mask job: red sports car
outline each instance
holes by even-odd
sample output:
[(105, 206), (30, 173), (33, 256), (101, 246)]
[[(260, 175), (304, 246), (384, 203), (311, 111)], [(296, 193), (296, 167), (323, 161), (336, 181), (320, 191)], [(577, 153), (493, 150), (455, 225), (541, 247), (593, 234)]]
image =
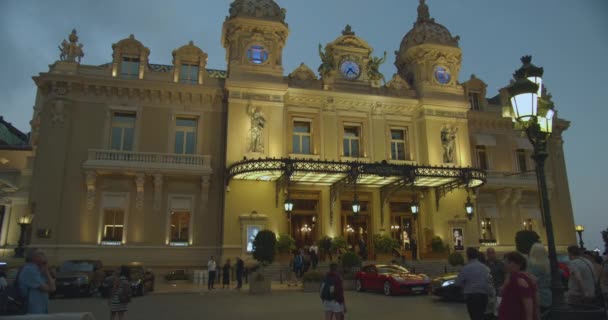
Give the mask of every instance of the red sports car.
[(430, 293), (431, 287), (430, 285), (431, 281), (429, 277), (423, 274), (417, 274), (411, 272), (405, 268), (398, 265), (366, 265), (356, 275), (356, 291), (363, 291), (367, 290), (374, 291), (382, 291), (385, 295), (408, 294), (426, 294)]

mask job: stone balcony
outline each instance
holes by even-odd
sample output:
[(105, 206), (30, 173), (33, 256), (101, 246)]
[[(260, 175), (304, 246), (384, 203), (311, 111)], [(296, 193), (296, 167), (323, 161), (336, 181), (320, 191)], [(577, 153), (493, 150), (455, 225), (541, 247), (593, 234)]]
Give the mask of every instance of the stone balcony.
[[(492, 189), (497, 188), (512, 187), (521, 188), (527, 190), (537, 190), (537, 179), (536, 174), (534, 171), (522, 173), (507, 172), (497, 171), (487, 171), (487, 182), (484, 188)], [(552, 181), (551, 177), (547, 175), (547, 184), (550, 189), (552, 185)]]
[(207, 175), (212, 173), (211, 160), (211, 155), (181, 154), (158, 153), (129, 151), (111, 150), (90, 149), (87, 160), (83, 163), (83, 168), (101, 171), (119, 172), (124, 171), (130, 171), (178, 174), (196, 174)]

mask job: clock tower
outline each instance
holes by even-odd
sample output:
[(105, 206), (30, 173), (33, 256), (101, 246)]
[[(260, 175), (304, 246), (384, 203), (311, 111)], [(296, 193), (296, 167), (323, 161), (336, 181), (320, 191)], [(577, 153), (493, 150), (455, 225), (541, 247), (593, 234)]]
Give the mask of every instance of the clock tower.
[(399, 49), (396, 53), (395, 65), (403, 79), (407, 80), (412, 87), (414, 87), (420, 97), (438, 94), (462, 94), (462, 88), (458, 83), (458, 76), (461, 64), (462, 56), (461, 50), (458, 46), (459, 36), (453, 37), (448, 29), (431, 18), (428, 7), (424, 0), (420, 0), (417, 19), (412, 29), (404, 36)]

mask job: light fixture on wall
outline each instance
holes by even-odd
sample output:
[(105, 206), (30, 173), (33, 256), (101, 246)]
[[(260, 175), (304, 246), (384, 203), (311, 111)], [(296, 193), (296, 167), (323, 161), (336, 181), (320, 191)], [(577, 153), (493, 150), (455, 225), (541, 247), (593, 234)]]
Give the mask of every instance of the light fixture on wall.
[(412, 215), (413, 219), (416, 220), (419, 213), (420, 207), (419, 201), (418, 200), (416, 196), (415, 195), (411, 203), (410, 204), (410, 208)]
[(284, 200), (284, 209), (286, 213), (288, 213), (292, 212), (294, 205), (294, 204), (288, 192), (285, 202)]
[(354, 215), (357, 215), (361, 210), (361, 205), (358, 199), (358, 196), (356, 186), (357, 188), (358, 171), (357, 164), (355, 164), (355, 165), (352, 169), (351, 173), (354, 185), (354, 198), (352, 204), (352, 210)]
[(15, 258), (20, 258), (24, 257), (24, 254), (25, 248), (24, 248), (26, 232), (26, 228), (30, 226), (32, 222), (34, 215), (32, 214), (30, 215), (24, 215), (18, 218), (18, 224), (20, 227), (20, 235), (18, 243), (18, 247), (14, 249), (15, 254), (14, 255)]

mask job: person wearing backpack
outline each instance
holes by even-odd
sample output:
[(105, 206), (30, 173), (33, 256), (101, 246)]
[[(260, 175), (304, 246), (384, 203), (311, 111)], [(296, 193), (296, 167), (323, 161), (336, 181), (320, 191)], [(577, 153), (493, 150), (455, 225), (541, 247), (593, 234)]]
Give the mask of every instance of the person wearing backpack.
[(130, 274), (130, 269), (126, 266), (121, 266), (118, 276), (115, 276), (113, 285), (112, 292), (110, 299), (110, 313), (111, 311), (110, 319), (112, 320), (116, 319), (123, 320), (126, 313), (128, 309), (128, 305), (131, 299), (132, 291), (131, 293)]
[(330, 270), (322, 282), (320, 288), (320, 297), (322, 301), (325, 314), (325, 320), (343, 320), (346, 312), (346, 308), (344, 296), (343, 283), (342, 279), (338, 272), (338, 266), (335, 262), (330, 265)]
[(21, 297), (23, 297), (27, 308), (27, 314), (48, 314), (49, 297), (49, 293), (56, 291), (55, 281), (49, 271), (45, 254), (40, 249), (34, 249), (28, 252), (26, 259), (27, 262), (19, 271), (16, 281), (16, 286)]

